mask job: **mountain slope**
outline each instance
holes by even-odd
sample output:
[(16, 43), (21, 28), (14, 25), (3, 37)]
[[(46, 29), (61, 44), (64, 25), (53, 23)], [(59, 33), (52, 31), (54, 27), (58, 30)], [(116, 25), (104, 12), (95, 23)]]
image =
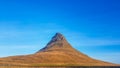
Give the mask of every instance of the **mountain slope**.
[(73, 65), (88, 66), (114, 66), (115, 64), (110, 63), (97, 60), (94, 59), (80, 52), (75, 49), (70, 45), (62, 34), (58, 33), (56, 33), (54, 37), (51, 40), (45, 47), (41, 49), (37, 52), (35, 54), (20, 56), (14, 56), (10, 57), (0, 58), (0, 64), (17, 65), (37, 65), (35, 64), (40, 65), (44, 65), (42, 64), (46, 65), (48, 64), (49, 65)]

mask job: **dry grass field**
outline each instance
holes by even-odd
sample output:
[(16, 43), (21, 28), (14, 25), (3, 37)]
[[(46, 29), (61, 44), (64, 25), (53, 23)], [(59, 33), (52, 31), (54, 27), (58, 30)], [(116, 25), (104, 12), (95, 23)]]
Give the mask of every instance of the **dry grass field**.
[(75, 49), (70, 45), (62, 34), (58, 33), (57, 33), (45, 47), (37, 52), (33, 54), (27, 55), (16, 56), (12, 56), (8, 57), (0, 58), (0, 68), (34, 68), (49, 67), (64, 67), (79, 66), (119, 66), (116, 64), (114, 64), (98, 60), (92, 58), (80, 52)]

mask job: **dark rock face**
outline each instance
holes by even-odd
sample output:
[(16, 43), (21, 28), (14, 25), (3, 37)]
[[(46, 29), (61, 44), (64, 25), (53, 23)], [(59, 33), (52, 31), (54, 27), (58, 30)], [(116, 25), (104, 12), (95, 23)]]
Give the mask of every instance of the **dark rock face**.
[(53, 38), (51, 40), (47, 45), (47, 46), (52, 44), (56, 42), (65, 40), (64, 36), (62, 34), (58, 33), (56, 33), (54, 37), (53, 35)]
[(72, 47), (67, 41), (64, 36), (60, 33), (56, 33), (55, 36), (53, 36), (50, 42), (43, 48), (36, 53), (43, 51), (47, 51), (52, 49), (52, 50), (56, 49), (60, 49), (58, 50), (63, 49), (74, 49)]
[(56, 33), (54, 37), (53, 37), (51, 41), (60, 41), (64, 39), (65, 39), (63, 35), (59, 33)]

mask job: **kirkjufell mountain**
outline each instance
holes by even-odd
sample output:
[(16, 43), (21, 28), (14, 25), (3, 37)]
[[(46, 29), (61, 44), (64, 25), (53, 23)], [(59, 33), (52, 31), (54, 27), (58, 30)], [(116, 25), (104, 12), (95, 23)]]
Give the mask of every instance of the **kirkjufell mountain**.
[(36, 53), (28, 55), (14, 56), (2, 58), (0, 58), (0, 65), (16, 65), (31, 66), (49, 65), (73, 65), (78, 66), (76, 65), (81, 66), (114, 66), (117, 64), (114, 64), (107, 62), (102, 61), (94, 59), (78, 51), (71, 46), (66, 39), (61, 33), (56, 33), (55, 36), (52, 37), (52, 38), (45, 47), (36, 52)]

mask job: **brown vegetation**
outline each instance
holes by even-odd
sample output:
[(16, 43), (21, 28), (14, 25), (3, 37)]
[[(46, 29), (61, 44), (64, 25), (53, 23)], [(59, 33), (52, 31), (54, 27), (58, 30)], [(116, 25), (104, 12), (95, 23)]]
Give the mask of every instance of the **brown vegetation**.
[(0, 66), (7, 66), (12, 67), (10, 66), (29, 67), (33, 67), (48, 66), (116, 66), (116, 64), (114, 64), (106, 62), (93, 59), (82, 53), (76, 50), (68, 43), (64, 37), (64, 36), (59, 33), (57, 33), (47, 45), (47, 46), (37, 52), (37, 53), (29, 55), (18, 56), (14, 56), (2, 58), (0, 58)]

